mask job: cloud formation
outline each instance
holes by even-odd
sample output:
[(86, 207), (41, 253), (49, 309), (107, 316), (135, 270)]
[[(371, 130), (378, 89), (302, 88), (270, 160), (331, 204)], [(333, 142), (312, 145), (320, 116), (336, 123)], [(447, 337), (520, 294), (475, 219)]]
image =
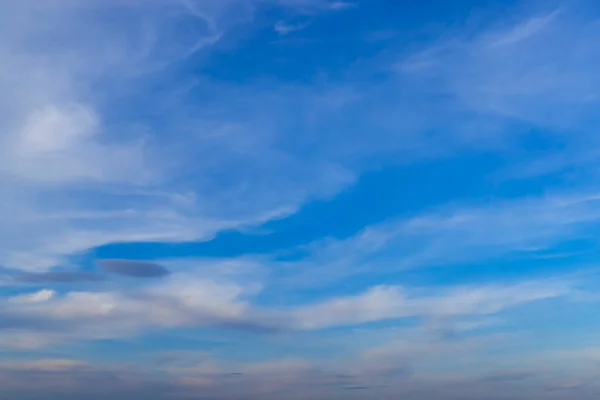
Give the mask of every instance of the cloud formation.
[(35, 284), (68, 283), (73, 283), (96, 282), (104, 280), (104, 276), (95, 273), (78, 271), (51, 271), (53, 272), (37, 273), (27, 273), (14, 276), (14, 280), (18, 282)]
[[(4, 192), (9, 193), (0, 211), (6, 227), (0, 231), (3, 247), (0, 251), (0, 266), (37, 273), (68, 264), (71, 256), (105, 244), (132, 241), (186, 241), (207, 239), (217, 231), (255, 224), (292, 211), (309, 197), (332, 194), (352, 179), (344, 168), (321, 159), (308, 163), (306, 158), (286, 151), (278, 144), (291, 127), (271, 118), (271, 105), (281, 110), (282, 116), (295, 109), (300, 113), (311, 112), (313, 102), (327, 92), (307, 88), (271, 90), (251, 85), (234, 90), (217, 81), (191, 75), (177, 78), (177, 83), (148, 97), (158, 82), (172, 82), (174, 65), (183, 65), (219, 43), (228, 30), (251, 21), (254, 1), (154, 1), (142, 6), (119, 2), (74, 2), (67, 0), (55, 0), (41, 4), (10, 2), (4, 5), (1, 51), (11, 58), (0, 70), (0, 87), (2, 91), (2, 173), (0, 181)], [(286, 7), (308, 8), (310, 2), (281, 2)], [(210, 93), (204, 102), (193, 101), (195, 93)], [(250, 108), (246, 105), (259, 94), (263, 100)], [(217, 164), (226, 176), (214, 173)], [(294, 101), (282, 103), (284, 97)]]
[[(593, 399), (597, 394), (596, 311), (599, 202), (597, 179), (598, 11), (585, 1), (558, 7), (511, 8), (475, 24), (435, 23), (416, 5), (396, 14), (397, 3), (314, 0), (159, 0), (145, 1), (8, 0), (0, 4), (0, 84), (0, 348), (0, 397), (13, 399), (146, 398), (281, 399), (389, 398), (426, 399)], [(389, 215), (362, 218), (361, 232), (349, 236), (330, 226), (380, 205), (374, 198), (401, 185)], [(194, 247), (221, 236), (219, 254), (227, 253), (241, 235), (250, 245), (266, 238), (275, 250), (211, 258)], [(453, 164), (481, 181), (482, 191), (463, 190), (429, 172)], [(382, 180), (345, 203), (344, 195), (364, 174), (381, 170)], [(413, 204), (407, 200), (410, 190), (436, 197), (437, 204)], [(272, 39), (304, 29), (310, 40), (293, 44)], [(325, 198), (341, 210), (332, 217), (314, 209)], [(459, 1), (446, 6), (461, 15), (475, 15)], [(415, 179), (398, 179), (388, 168)], [(302, 211), (316, 217), (304, 221)]]
[(139, 278), (158, 278), (163, 277), (169, 274), (169, 272), (164, 266), (152, 262), (133, 260), (102, 259), (104, 260), (98, 260), (98, 264), (103, 271), (109, 273), (128, 277)]
[(383, 286), (375, 287), (360, 295), (330, 299), (325, 302), (299, 310), (298, 317), (300, 326), (307, 328), (321, 328), (329, 326), (350, 325), (398, 318), (415, 317), (454, 317), (462, 315), (482, 315), (496, 313), (506, 308), (533, 301), (561, 297), (568, 294), (569, 290), (560, 286), (554, 287), (550, 284), (533, 283), (506, 287), (497, 287), (455, 288), (448, 292), (432, 296), (411, 298), (402, 294), (400, 288)]
[[(6, 298), (3, 314), (7, 331), (0, 331), (0, 346), (3, 338), (11, 338), (16, 329), (24, 338), (35, 337), (33, 347), (73, 340), (90, 340), (110, 338), (125, 338), (160, 329), (173, 329), (191, 327), (210, 327), (252, 333), (273, 333), (317, 330), (410, 318), (418, 318), (450, 322), (468, 316), (482, 316), (496, 314), (517, 306), (537, 301), (553, 299), (574, 300), (578, 290), (563, 283), (553, 282), (532, 282), (509, 286), (471, 287), (456, 287), (433, 293), (406, 293), (404, 288), (379, 286), (357, 295), (331, 298), (322, 302), (290, 308), (274, 307), (261, 307), (253, 304), (253, 298), (260, 294), (260, 287), (249, 283), (217, 282), (186, 274), (175, 274), (161, 282), (135, 289), (128, 287), (113, 291), (73, 291), (62, 294), (46, 289)], [(6, 339), (10, 347), (22, 347), (21, 341), (13, 343)]]

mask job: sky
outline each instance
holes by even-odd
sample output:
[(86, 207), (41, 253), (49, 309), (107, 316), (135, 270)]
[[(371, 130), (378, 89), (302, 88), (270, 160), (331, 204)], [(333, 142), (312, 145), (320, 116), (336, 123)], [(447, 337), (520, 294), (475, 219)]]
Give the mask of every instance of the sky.
[(337, 399), (476, 400), (593, 400), (600, 396), (600, 183), (600, 6), (592, 0), (143, 0), (5, 0), (0, 2), (0, 379), (0, 398), (19, 400), (143, 399), (154, 400), (333, 400)]

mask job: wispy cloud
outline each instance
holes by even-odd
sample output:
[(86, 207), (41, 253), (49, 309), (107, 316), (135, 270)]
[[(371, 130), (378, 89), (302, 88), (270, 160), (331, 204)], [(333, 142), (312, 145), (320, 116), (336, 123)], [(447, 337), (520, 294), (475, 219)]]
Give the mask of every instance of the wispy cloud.
[(279, 21), (275, 24), (274, 29), (278, 34), (283, 35), (287, 35), (293, 32), (302, 30), (309, 26), (309, 23), (287, 23), (284, 21)]
[[(294, 53), (302, 62), (282, 72), (271, 64), (293, 48), (256, 44), (266, 30), (288, 35), (309, 27), (322, 34), (319, 17), (354, 17), (351, 8), (367, 9), (372, 3), (317, 0), (187, 0), (119, 1), (4, 1), (0, 7), (0, 88), (0, 280), (0, 397), (13, 398), (129, 398), (221, 398), (292, 399), (357, 398), (530, 399), (542, 393), (552, 400), (596, 398), (593, 375), (572, 366), (579, 362), (591, 369), (597, 360), (594, 347), (550, 354), (523, 332), (517, 322), (538, 316), (530, 310), (576, 302), (584, 308), (597, 301), (593, 276), (563, 271), (552, 277), (494, 276), (493, 282), (433, 283), (416, 287), (396, 273), (410, 269), (483, 263), (509, 256), (544, 264), (540, 253), (573, 254), (559, 246), (576, 239), (596, 246), (600, 211), (597, 181), (598, 22), (571, 6), (522, 15), (466, 35), (454, 34), (424, 45), (404, 42), (403, 26), (348, 45), (374, 46), (331, 59)], [(353, 237), (321, 240), (300, 246), (306, 257), (283, 262), (276, 254), (220, 259), (155, 259), (134, 248), (136, 262), (121, 253), (102, 260), (98, 246), (123, 243), (173, 243), (211, 240), (217, 233), (254, 227), (295, 212), (311, 201), (337, 195), (367, 170), (460, 155), (464, 152), (499, 158), (504, 164), (490, 180), (528, 179), (577, 166), (582, 176), (533, 196), (522, 193), (464, 199), (447, 198), (435, 208), (406, 210), (364, 229)], [(447, 182), (429, 182), (425, 173), (410, 190), (452, 191)], [(230, 62), (237, 42), (249, 47), (245, 62)], [(145, 362), (175, 347), (183, 357)], [(346, 205), (349, 213), (359, 213), (371, 202)], [(109, 364), (116, 358), (128, 359), (128, 365)], [(81, 349), (81, 360), (73, 358), (72, 349)], [(192, 358), (189, 347), (203, 350)]]
[(29, 333), (33, 337), (39, 337), (40, 344), (86, 339), (91, 340), (96, 339), (125, 337), (141, 333), (142, 329), (152, 329), (160, 327), (164, 329), (189, 326), (238, 326), (251, 328), (252, 324), (258, 327), (262, 324), (259, 319), (252, 321), (250, 306), (243, 297), (250, 288), (239, 287), (232, 283), (219, 283), (203, 280), (191, 280), (187, 277), (174, 277), (164, 283), (134, 290), (83, 292), (71, 292), (61, 295), (46, 289), (36, 292), (14, 296), (3, 301), (6, 306), (3, 312), (8, 335), (15, 331), (25, 331), (24, 337), (28, 336), (27, 331), (34, 327)]
[(76, 271), (51, 271), (53, 272), (35, 273), (24, 273), (13, 276), (13, 280), (17, 282), (35, 284), (68, 283), (98, 282), (104, 280), (104, 276), (97, 274), (88, 272)]
[[(255, 92), (253, 87), (241, 92), (209, 81), (190, 87), (185, 77), (170, 90), (147, 97), (156, 82), (172, 79), (171, 66), (216, 43), (217, 38), (234, 25), (248, 22), (252, 15), (251, 1), (208, 2), (204, 1), (152, 2), (145, 5), (117, 2), (76, 3), (66, 0), (58, 0), (35, 5), (11, 3), (4, 6), (0, 52), (12, 55), (0, 70), (0, 86), (2, 90), (2, 171), (0, 185), (8, 195), (0, 210), (2, 216), (0, 266), (38, 272), (69, 263), (69, 257), (104, 244), (125, 241), (180, 241), (205, 239), (219, 230), (255, 223), (292, 211), (307, 198), (346, 184), (349, 175), (339, 166), (318, 161), (308, 170), (303, 159), (272, 147), (280, 139), (270, 118), (269, 103), (276, 104), (284, 94)], [(189, 102), (189, 90), (223, 93), (204, 103)], [(255, 95), (265, 98), (251, 113), (239, 113)], [(216, 163), (230, 175), (225, 181), (212, 172)], [(296, 98), (306, 106), (314, 96), (306, 92)], [(282, 183), (277, 191), (273, 190), (270, 175)], [(111, 20), (124, 19), (126, 23), (107, 28)], [(145, 112), (172, 117), (152, 119)], [(126, 105), (132, 101), (140, 105), (136, 110)], [(196, 109), (192, 119), (186, 110)], [(278, 107), (285, 115), (288, 105)], [(253, 176), (242, 172), (253, 169)], [(185, 182), (175, 177), (188, 176)]]
[(294, 285), (327, 285), (341, 278), (364, 274), (387, 274), (408, 269), (476, 262), (509, 255), (527, 258), (551, 249), (556, 245), (571, 240), (588, 240), (595, 243), (594, 227), (600, 217), (598, 197), (594, 191), (579, 193), (561, 193), (482, 205), (470, 205), (446, 207), (401, 219), (391, 220), (366, 228), (354, 236), (344, 240), (325, 240), (313, 243), (304, 248), (309, 254), (306, 259), (289, 264), (288, 269), (298, 264), (299, 272), (292, 277)]
[(6, 332), (0, 324), (0, 345), (15, 332), (19, 332), (23, 340), (11, 343), (10, 347), (34, 347), (63, 342), (109, 338), (124, 338), (159, 330), (167, 330), (189, 327), (215, 327), (257, 333), (306, 331), (337, 327), (362, 325), (366, 323), (414, 317), (440, 321), (452, 325), (452, 321), (468, 316), (484, 316), (494, 314), (530, 302), (555, 299), (572, 300), (579, 292), (573, 283), (553, 281), (528, 282), (512, 285), (450, 287), (436, 290), (378, 286), (356, 295), (329, 298), (325, 301), (293, 307), (261, 306), (255, 303), (256, 296), (260, 294), (261, 286), (258, 282), (241, 284), (223, 280), (210, 280), (187, 272), (170, 276), (159, 282), (135, 288), (128, 286), (108, 291), (73, 291), (62, 294), (46, 289), (31, 293), (22, 294), (5, 299), (3, 316)]
[(428, 297), (415, 297), (403, 294), (399, 287), (375, 287), (360, 295), (330, 299), (320, 304), (304, 307), (296, 312), (299, 325), (304, 328), (322, 328), (331, 326), (348, 325), (399, 318), (414, 317), (428, 318), (453, 317), (464, 315), (483, 315), (496, 313), (508, 308), (524, 303), (540, 300), (556, 298), (568, 295), (569, 290), (565, 287), (553, 287), (552, 284), (534, 283), (504, 287), (496, 287), (454, 288), (446, 293), (441, 293)]
[(337, 1), (333, 1), (329, 6), (330, 9), (335, 10), (344, 10), (356, 7), (358, 6), (358, 4), (354, 2)]
[(453, 95), (453, 100), (470, 110), (521, 120), (556, 131), (580, 131), (579, 135), (591, 128), (590, 123), (595, 120), (591, 111), (598, 100), (595, 95), (599, 82), (593, 74), (592, 66), (597, 64), (599, 55), (593, 43), (598, 28), (593, 18), (586, 18), (566, 7), (550, 12), (524, 16), (519, 22), (505, 29), (491, 29), (468, 39), (457, 37), (439, 42), (405, 59), (401, 64), (402, 73), (420, 80), (428, 89)]

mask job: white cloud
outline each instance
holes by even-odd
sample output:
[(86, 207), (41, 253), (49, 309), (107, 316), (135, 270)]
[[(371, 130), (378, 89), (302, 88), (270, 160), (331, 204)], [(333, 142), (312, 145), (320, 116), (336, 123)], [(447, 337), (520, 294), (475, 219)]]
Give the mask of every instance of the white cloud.
[(600, 219), (600, 202), (596, 190), (582, 193), (558, 193), (524, 199), (500, 201), (490, 204), (446, 206), (407, 218), (391, 220), (369, 227), (347, 239), (318, 241), (303, 248), (310, 254), (307, 259), (292, 263), (280, 263), (289, 268), (296, 268), (297, 273), (281, 282), (299, 287), (321, 285), (325, 287), (338, 279), (365, 274), (383, 274), (395, 271), (436, 266), (451, 266), (463, 263), (479, 262), (506, 255), (529, 257), (551, 250), (556, 244), (574, 239), (596, 241), (593, 227)]
[(357, 5), (358, 4), (352, 2), (338, 1), (333, 1), (329, 6), (330, 9), (335, 10), (344, 10), (356, 7)]
[[(540, 128), (551, 129), (558, 135), (565, 134), (570, 142), (584, 139), (588, 141), (593, 138), (580, 136), (596, 130), (598, 124), (593, 110), (597, 107), (600, 82), (594, 71), (600, 59), (600, 53), (594, 43), (598, 33), (598, 25), (592, 17), (581, 13), (582, 8), (565, 8), (522, 17), (520, 21), (504, 29), (488, 29), (470, 38), (454, 37), (448, 40), (444, 39), (404, 60), (401, 68), (406, 77), (417, 80), (427, 90), (451, 95), (455, 105), (471, 111), (527, 122)], [(473, 140), (487, 139), (485, 132), (480, 132)]]
[(531, 38), (540, 33), (553, 22), (554, 18), (561, 12), (558, 10), (547, 15), (537, 16), (524, 21), (506, 32), (502, 32), (497, 38), (491, 39), (491, 43), (496, 46), (511, 45), (527, 39)]
[(407, 305), (398, 288), (379, 286), (371, 289), (365, 293), (355, 296), (332, 299), (320, 304), (305, 307), (296, 312), (297, 325), (305, 329), (311, 329), (342, 325), (349, 325), (409, 316), (411, 312), (407, 310)]
[(16, 296), (12, 297), (8, 299), (9, 302), (18, 303), (36, 303), (45, 302), (50, 300), (54, 297), (56, 293), (52, 290), (44, 289), (34, 293)]
[(295, 23), (297, 24), (288, 23), (284, 21), (279, 21), (275, 24), (274, 29), (278, 34), (282, 35), (286, 35), (296, 31), (299, 31), (304, 29), (310, 24), (306, 23)]
[[(191, 103), (184, 98), (194, 87), (186, 77), (168, 89), (147, 95), (160, 80), (172, 81), (168, 67), (214, 45), (228, 29), (239, 23), (247, 23), (252, 17), (252, 1), (153, 1), (142, 4), (96, 1), (53, 0), (46, 2), (4, 2), (0, 8), (0, 53), (7, 61), (0, 68), (0, 190), (6, 195), (0, 208), (0, 242), (0, 266), (39, 272), (70, 263), (71, 257), (107, 243), (135, 241), (177, 241), (202, 240), (223, 229), (253, 224), (289, 213), (309, 197), (332, 194), (352, 178), (341, 166), (318, 160), (311, 164), (301, 157), (274, 148), (280, 131), (288, 128), (274, 125), (269, 103), (277, 104), (281, 93), (258, 93), (266, 98), (245, 114), (247, 100), (256, 98), (255, 88), (244, 88), (242, 92), (206, 81), (206, 92), (217, 94), (206, 103)], [(311, 95), (289, 96), (309, 105)]]
[[(175, 276), (160, 284), (134, 290), (83, 292), (70, 292), (59, 296), (51, 291), (42, 291), (32, 294), (9, 298), (6, 309), (7, 314), (17, 316), (22, 320), (40, 321), (39, 331), (44, 332), (44, 324), (51, 325), (54, 321), (65, 325), (65, 329), (54, 333), (62, 334), (65, 338), (86, 339), (96, 339), (105, 337), (137, 335), (143, 328), (167, 328), (187, 326), (200, 326), (225, 324), (248, 319), (249, 304), (243, 298), (251, 290), (234, 284), (220, 283), (208, 280), (196, 280), (189, 276), (179, 277)], [(14, 328), (19, 329), (18, 323)]]
[[(373, 99), (387, 90), (326, 86), (315, 89), (282, 85), (231, 87), (197, 77), (165, 92), (155, 89), (171, 78), (169, 66), (193, 58), (226, 38), (229, 28), (252, 17), (252, 0), (126, 2), (61, 0), (15, 1), (0, 4), (0, 193), (0, 267), (40, 271), (71, 262), (71, 258), (102, 244), (133, 241), (181, 241), (206, 239), (220, 230), (258, 223), (291, 212), (308, 199), (333, 194), (353, 180), (354, 165), (381, 149), (407, 149), (407, 160), (429, 145), (421, 137), (421, 128), (440, 123), (446, 136), (457, 135), (442, 110), (440, 118), (429, 118), (411, 92), (386, 83), (394, 101)], [(199, 272), (182, 260), (185, 270), (156, 283), (58, 293), (49, 289), (0, 299), (0, 348), (29, 349), (83, 340), (130, 337), (153, 331), (191, 327), (314, 330), (408, 317), (445, 322), (473, 316), (476, 320), (456, 327), (468, 330), (482, 323), (479, 318), (538, 300), (572, 297), (570, 284), (551, 282), (414, 290), (393, 285), (372, 287), (361, 293), (288, 308), (260, 307), (252, 300), (263, 284), (280, 284), (263, 270), (275, 265), (228, 260), (217, 267), (204, 260)], [(468, 111), (524, 120), (543, 126), (592, 138), (597, 127), (597, 23), (575, 23), (562, 13), (535, 17), (504, 31), (491, 31), (472, 39), (440, 44), (406, 61), (402, 74), (415, 84), (452, 94)], [(448, 208), (366, 229), (352, 240), (314, 244), (312, 260), (292, 265), (294, 285), (318, 286), (349, 274), (444, 264), (481, 260), (509, 253), (543, 249), (572, 237), (592, 237), (588, 227), (600, 218), (597, 194), (556, 196), (457, 209)], [(410, 338), (367, 350), (360, 360), (332, 369), (293, 359), (219, 368), (205, 365), (175, 371), (173, 386), (185, 383), (189, 394), (206, 393), (281, 399), (282, 382), (295, 393), (285, 398), (323, 398), (322, 387), (360, 386), (389, 369), (397, 372), (372, 397), (385, 398), (393, 391), (432, 399), (450, 391), (455, 398), (481, 397), (488, 387), (465, 390), (457, 380), (425, 380), (397, 386), (406, 359), (426, 358), (431, 365), (468, 363), (472, 342), (450, 344)], [(90, 365), (67, 358), (0, 363), (0, 388), (57, 387), (64, 382), (85, 393), (78, 374)], [(301, 11), (342, 10), (355, 4), (315, 0), (279, 0)], [(476, 138), (483, 142), (499, 132), (475, 126)], [(232, 370), (250, 378), (238, 384), (223, 379)], [(362, 121), (372, 132), (346, 140)], [(274, 27), (284, 33), (303, 26), (284, 23)], [(211, 98), (205, 103), (189, 103), (188, 94)], [(145, 386), (128, 375), (118, 385)], [(507, 396), (532, 398), (515, 390)], [(357, 107), (368, 116), (355, 118)]]
[(323, 303), (302, 307), (295, 313), (298, 326), (304, 329), (315, 329), (345, 325), (353, 325), (377, 321), (410, 317), (422, 317), (435, 318), (493, 314), (523, 303), (566, 296), (570, 293), (566, 286), (549, 283), (527, 283), (513, 286), (461, 287), (444, 291), (440, 294), (425, 296), (419, 296), (404, 294), (400, 287), (384, 286), (375, 287), (360, 295), (336, 298), (327, 300)]
[[(433, 151), (422, 135), (433, 119), (423, 117), (412, 95), (398, 95), (389, 102), (384, 88), (364, 88), (341, 84), (312, 88), (287, 85), (230, 87), (198, 76), (177, 81), (166, 68), (172, 63), (183, 62), (192, 53), (208, 49), (235, 24), (248, 22), (253, 14), (251, 0), (166, 2), (161, 0), (143, 4), (54, 0), (46, 3), (14, 2), (3, 4), (0, 52), (8, 61), (0, 67), (0, 131), (0, 189), (7, 194), (0, 209), (0, 218), (5, 222), (0, 229), (0, 266), (38, 272), (69, 263), (74, 256), (108, 243), (135, 241), (182, 241), (207, 239), (219, 230), (254, 224), (291, 213), (307, 200), (332, 195), (352, 182), (364, 166), (363, 159), (380, 151), (401, 150), (401, 157), (410, 160)], [(441, 52), (452, 57), (452, 63), (438, 63), (437, 53), (424, 57), (437, 68), (443, 64), (444, 87), (450, 90), (471, 88), (455, 85), (463, 68), (451, 68), (474, 51), (480, 52), (491, 39), (485, 38)], [(338, 8), (347, 3), (314, 1), (278, 2), (295, 10)], [(374, 132), (347, 140), (349, 129), (361, 129), (360, 122)], [(105, 30), (109, 14), (119, 16), (128, 23)], [(472, 76), (486, 82), (495, 82), (494, 75), (483, 75), (484, 67)], [(171, 90), (155, 90), (162, 80), (176, 83)], [(190, 93), (206, 93), (207, 102), (193, 102)], [(553, 33), (560, 14), (542, 27)], [(585, 34), (581, 51), (593, 57)], [(364, 116), (348, 122), (359, 104)], [(528, 41), (519, 41), (503, 47), (514, 48)], [(569, 25), (572, 36), (583, 33)], [(189, 26), (185, 34), (177, 27)]]
[[(0, 317), (3, 321), (0, 326), (0, 347), (19, 348), (33, 348), (74, 341), (134, 337), (149, 332), (187, 327), (221, 327), (259, 332), (302, 331), (344, 326), (360, 325), (365, 323), (412, 317), (448, 322), (460, 317), (490, 315), (527, 302), (563, 297), (569, 299), (575, 292), (572, 286), (564, 282), (547, 281), (501, 286), (480, 286), (431, 289), (411, 289), (394, 286), (375, 286), (358, 295), (330, 298), (321, 302), (286, 308), (275, 306), (259, 306), (253, 301), (263, 288), (262, 284), (243, 271), (238, 274), (222, 273), (220, 265), (205, 265), (198, 268), (199, 273), (191, 270), (170, 275), (158, 282), (150, 281), (134, 288), (128, 286), (118, 287), (111, 290), (85, 291), (72, 291), (61, 294), (48, 290), (14, 296), (0, 301), (4, 306)], [(217, 268), (212, 278), (204, 270)]]
[(24, 349), (37, 348), (65, 342), (134, 337), (148, 332), (188, 327), (218, 327), (254, 331), (262, 331), (282, 328), (277, 322), (283, 319), (264, 312), (252, 305), (251, 299), (261, 291), (261, 285), (244, 275), (235, 281), (236, 276), (215, 274), (211, 277), (201, 270), (219, 266), (203, 265), (198, 272), (190, 271), (172, 274), (159, 281), (132, 287), (128, 285), (93, 291), (76, 290), (60, 293), (50, 290), (43, 290), (0, 299), (0, 348)]
[(79, 104), (59, 105), (50, 104), (41, 109), (32, 111), (16, 134), (6, 138), (4, 149), (3, 164), (5, 173), (9, 174), (8, 179), (36, 182), (44, 184), (82, 182), (86, 181), (97, 182), (107, 181), (109, 182), (132, 181), (136, 179), (143, 183), (146, 174), (143, 159), (143, 149), (138, 144), (104, 145), (98, 141), (99, 123), (96, 113), (91, 109)]

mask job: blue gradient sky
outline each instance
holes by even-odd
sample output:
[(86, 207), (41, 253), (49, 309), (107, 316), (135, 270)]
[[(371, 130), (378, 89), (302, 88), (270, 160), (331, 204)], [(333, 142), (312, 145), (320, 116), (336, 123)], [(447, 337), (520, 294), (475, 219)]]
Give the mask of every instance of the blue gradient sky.
[(0, 397), (14, 399), (293, 399), (592, 400), (600, 395), (599, 239), (600, 235), (600, 113), (600, 7), (593, 1), (231, 0), (10, 0), (0, 3)]

